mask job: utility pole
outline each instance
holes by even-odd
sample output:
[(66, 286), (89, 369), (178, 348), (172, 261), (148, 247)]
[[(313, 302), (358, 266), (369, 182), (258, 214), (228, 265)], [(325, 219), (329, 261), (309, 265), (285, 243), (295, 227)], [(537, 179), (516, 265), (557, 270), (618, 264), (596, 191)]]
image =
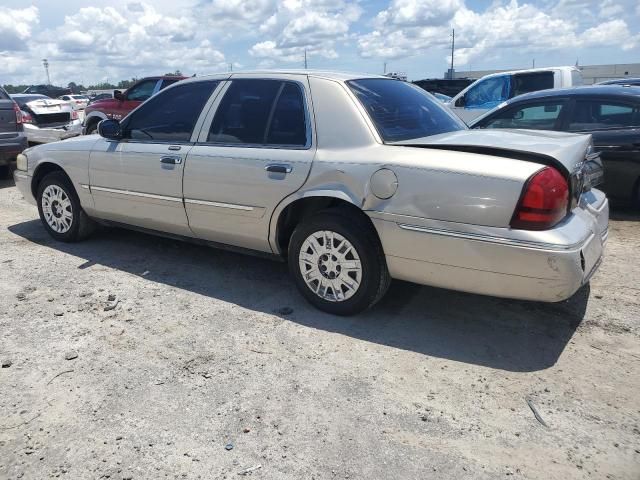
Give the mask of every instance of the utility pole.
[(305, 71), (308, 67), (307, 60), (307, 51), (305, 48), (304, 53), (304, 65)]
[(384, 72), (382, 73), (386, 74), (387, 72), (387, 62), (384, 62)]
[(233, 63), (229, 63), (229, 72), (232, 72), (233, 70)]
[(455, 39), (455, 29), (452, 29), (452, 38), (451, 53), (451, 57), (450, 78), (452, 81), (454, 78), (454, 59)]
[(535, 68), (535, 57), (532, 61), (532, 68)]
[(47, 80), (47, 84), (50, 85), (51, 85), (50, 77), (49, 72), (49, 63), (47, 59), (43, 59), (42, 61), (46, 72)]

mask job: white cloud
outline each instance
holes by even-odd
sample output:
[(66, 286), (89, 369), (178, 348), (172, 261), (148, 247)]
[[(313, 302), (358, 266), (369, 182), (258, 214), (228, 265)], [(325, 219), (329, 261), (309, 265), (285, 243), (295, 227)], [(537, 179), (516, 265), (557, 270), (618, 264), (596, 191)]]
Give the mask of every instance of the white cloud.
[(38, 9), (33, 6), (23, 9), (13, 9), (0, 7), (0, 52), (20, 51), (28, 49), (26, 42), (31, 36), (33, 27), (37, 25), (39, 20)]
[[(602, 47), (615, 46), (625, 49), (635, 48), (639, 38), (631, 32), (626, 22), (622, 19), (599, 21), (592, 16), (580, 18), (591, 18), (586, 25), (574, 21), (575, 16), (587, 8), (593, 11), (593, 2), (577, 0), (562, 0), (555, 5), (553, 15), (529, 3), (520, 3), (516, 0), (503, 4), (497, 3), (484, 12), (477, 12), (470, 9), (460, 0), (449, 0), (442, 2), (430, 0), (394, 0), (390, 8), (382, 11), (376, 17), (373, 31), (359, 37), (358, 43), (361, 56), (391, 59), (401, 58), (424, 53), (435, 48), (441, 49), (445, 58), (452, 28), (456, 29), (455, 65), (465, 65), (474, 60), (491, 58), (497, 59), (505, 52), (516, 54), (544, 53), (557, 50), (596, 46)], [(599, 15), (608, 16), (617, 15), (619, 5), (610, 0), (605, 0)]]
[(338, 43), (347, 39), (352, 24), (360, 18), (362, 10), (358, 4), (339, 0), (314, 1), (310, 0), (284, 0), (277, 5), (276, 12), (269, 16), (260, 28), (260, 32), (269, 38), (254, 44), (249, 50), (249, 54), (263, 63), (268, 59), (270, 64), (274, 62), (296, 62), (301, 64), (306, 50), (308, 57), (322, 57), (333, 60), (339, 56), (336, 48)]

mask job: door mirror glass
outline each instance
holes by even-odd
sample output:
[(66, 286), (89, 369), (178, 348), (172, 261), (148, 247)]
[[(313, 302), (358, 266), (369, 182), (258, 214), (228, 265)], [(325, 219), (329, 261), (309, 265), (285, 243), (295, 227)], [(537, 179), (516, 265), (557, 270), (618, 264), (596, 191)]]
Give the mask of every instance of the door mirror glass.
[(115, 90), (112, 97), (120, 101), (124, 101), (125, 99), (125, 97), (123, 93), (119, 90)]
[(121, 138), (121, 129), (120, 124), (118, 121), (111, 119), (105, 119), (100, 122), (97, 127), (99, 135), (105, 138), (113, 140), (117, 140)]

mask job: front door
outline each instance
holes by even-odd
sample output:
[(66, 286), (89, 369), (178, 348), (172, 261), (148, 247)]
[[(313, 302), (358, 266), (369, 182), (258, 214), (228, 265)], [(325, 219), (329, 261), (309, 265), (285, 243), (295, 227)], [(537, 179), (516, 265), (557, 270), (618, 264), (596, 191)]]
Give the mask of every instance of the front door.
[(96, 215), (106, 219), (160, 231), (184, 235), (191, 235), (183, 202), (182, 181), (186, 156), (192, 148), (191, 136), (205, 104), (217, 86), (217, 80), (190, 82), (167, 89), (131, 115), (122, 125), (123, 132), (121, 140), (100, 139), (92, 151), (90, 159), (90, 188), (95, 204)]
[(218, 242), (267, 252), (271, 251), (268, 240), (271, 214), (282, 199), (299, 189), (306, 180), (315, 151), (310, 122), (310, 97), (306, 77), (296, 76), (291, 79), (244, 76), (234, 77), (226, 83), (210, 114), (206, 118), (197, 143), (189, 153), (184, 175), (184, 199), (191, 229), (199, 237)]
[(114, 108), (112, 112), (107, 112), (108, 116), (116, 120), (121, 120), (125, 117), (132, 111), (157, 92), (159, 80), (157, 79), (148, 79), (135, 84), (124, 93), (124, 99), (114, 102)]

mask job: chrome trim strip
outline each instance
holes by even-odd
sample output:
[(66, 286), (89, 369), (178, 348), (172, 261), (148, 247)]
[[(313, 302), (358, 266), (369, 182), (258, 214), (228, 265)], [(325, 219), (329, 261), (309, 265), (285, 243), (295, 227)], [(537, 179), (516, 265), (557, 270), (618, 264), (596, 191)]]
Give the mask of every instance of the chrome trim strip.
[(570, 245), (564, 245), (542, 242), (502, 238), (488, 235), (429, 228), (415, 225), (405, 224), (397, 224), (401, 229), (425, 233), (439, 235), (471, 240), (493, 243), (510, 246), (562, 251), (572, 250), (584, 244), (584, 240)]
[(240, 210), (249, 211), (253, 211), (254, 207), (247, 206), (243, 205), (231, 204), (226, 203), (209, 201), (192, 199), (185, 199), (185, 203), (223, 208), (233, 209)]
[(138, 197), (155, 199), (160, 200), (175, 202), (182, 202), (182, 198), (152, 194), (140, 192), (126, 190), (116, 189), (104, 187), (94, 186), (90, 186), (91, 191), (101, 191), (111, 193), (134, 196)]
[(87, 184), (81, 184), (81, 186), (83, 189), (87, 189), (90, 190), (90, 186)]

